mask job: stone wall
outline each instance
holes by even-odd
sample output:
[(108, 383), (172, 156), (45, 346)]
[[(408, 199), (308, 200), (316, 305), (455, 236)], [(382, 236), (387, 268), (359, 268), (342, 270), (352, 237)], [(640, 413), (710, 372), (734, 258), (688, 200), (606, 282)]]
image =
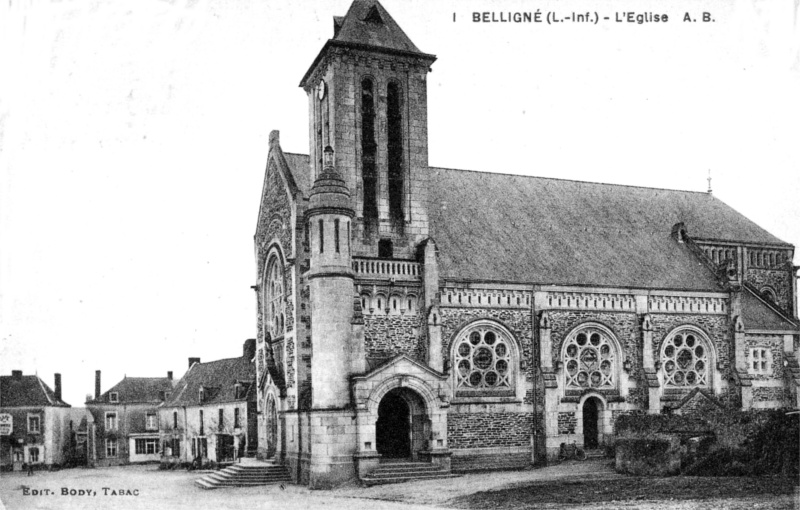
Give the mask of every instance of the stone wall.
[(399, 354), (405, 354), (414, 359), (424, 362), (427, 351), (422, 333), (423, 329), (423, 317), (419, 315), (370, 315), (364, 314), (364, 326), (367, 358), (389, 358)]
[(791, 284), (790, 273), (785, 270), (754, 268), (748, 268), (744, 279), (759, 290), (767, 286), (771, 287), (776, 293), (777, 304), (784, 310), (792, 310)]
[(494, 447), (529, 447), (533, 420), (532, 412), (499, 412), (456, 414), (449, 412), (447, 420), (448, 441), (451, 449), (481, 448)]

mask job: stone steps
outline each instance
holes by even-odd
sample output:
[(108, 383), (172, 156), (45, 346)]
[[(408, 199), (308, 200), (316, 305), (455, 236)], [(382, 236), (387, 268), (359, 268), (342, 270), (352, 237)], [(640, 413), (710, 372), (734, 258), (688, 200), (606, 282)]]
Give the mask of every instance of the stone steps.
[(362, 482), (367, 486), (382, 484), (399, 483), (414, 480), (423, 480), (432, 479), (451, 478), (456, 476), (438, 466), (428, 463), (400, 462), (398, 463), (386, 463), (379, 466), (376, 470), (362, 478)]
[(235, 464), (222, 470), (211, 473), (195, 481), (195, 485), (204, 489), (213, 489), (223, 487), (234, 487), (255, 486), (287, 482), (292, 482), (286, 467), (278, 464), (266, 462), (257, 462), (251, 460), (245, 463)]

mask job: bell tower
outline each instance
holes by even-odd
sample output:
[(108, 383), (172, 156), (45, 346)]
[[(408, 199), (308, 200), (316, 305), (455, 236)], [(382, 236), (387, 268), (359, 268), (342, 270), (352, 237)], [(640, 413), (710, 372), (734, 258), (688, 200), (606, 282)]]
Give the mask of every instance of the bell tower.
[(324, 149), (329, 146), (335, 151), (337, 169), (351, 193), (350, 206), (355, 214), (352, 225), (352, 256), (412, 258), (416, 244), (428, 236), (428, 223), (426, 203), (428, 153), (427, 134), (427, 74), (436, 57), (420, 51), (377, 0), (355, 0), (345, 16), (334, 18), (334, 37), (327, 41), (300, 83), (309, 97), (309, 150), (312, 181), (324, 170)]

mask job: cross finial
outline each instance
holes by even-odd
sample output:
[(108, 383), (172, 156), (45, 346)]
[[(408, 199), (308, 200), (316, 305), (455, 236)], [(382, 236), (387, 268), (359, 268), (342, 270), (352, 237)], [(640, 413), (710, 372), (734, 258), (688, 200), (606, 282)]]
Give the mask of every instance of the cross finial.
[(711, 172), (709, 168), (708, 173), (708, 179), (707, 177), (708, 184), (707, 194), (712, 194), (711, 180), (712, 180), (711, 176)]

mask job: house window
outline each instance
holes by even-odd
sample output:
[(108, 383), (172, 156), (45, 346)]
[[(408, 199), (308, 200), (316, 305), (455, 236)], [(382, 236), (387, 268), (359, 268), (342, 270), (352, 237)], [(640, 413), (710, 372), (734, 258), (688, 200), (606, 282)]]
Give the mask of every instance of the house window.
[(158, 428), (157, 419), (157, 415), (154, 413), (148, 413), (146, 416), (146, 429), (149, 430), (157, 430)]
[(109, 395), (109, 401), (112, 403), (116, 403), (119, 401), (118, 398), (118, 393), (116, 392), (111, 392)]
[(34, 434), (40, 433), (40, 417), (32, 415), (28, 417), (28, 432)]
[(159, 440), (155, 438), (136, 438), (135, 441), (135, 453), (138, 455), (151, 455), (159, 453)]
[(772, 353), (770, 349), (764, 348), (752, 348), (750, 351), (749, 372), (753, 374), (762, 374), (766, 375), (771, 373), (772, 363)]
[(661, 360), (665, 387), (682, 388), (705, 387), (709, 386), (711, 365), (710, 361), (709, 344), (703, 335), (693, 329), (682, 329), (670, 334), (664, 342), (661, 353)]
[(512, 396), (515, 390), (516, 362), (516, 348), (510, 333), (498, 325), (489, 321), (481, 321), (463, 331), (454, 343), (453, 363), (456, 368), (454, 375), (457, 396)]
[(204, 435), (204, 415), (203, 410), (199, 410), (199, 433), (201, 436)]
[(116, 413), (112, 413), (108, 412), (110, 413), (106, 413), (106, 430), (116, 430), (118, 427), (117, 419), (117, 415)]
[(234, 428), (240, 428), (240, 409), (235, 407), (234, 412)]
[(283, 321), (284, 311), (283, 302), (284, 296), (283, 273), (281, 265), (278, 257), (273, 257), (267, 270), (267, 293), (266, 298), (267, 314), (267, 328), (273, 339), (282, 336), (284, 332), (283, 327)]
[(39, 461), (39, 448), (37, 447), (33, 447), (29, 448), (29, 457), (30, 463), (38, 463)]
[(24, 454), (22, 450), (14, 450), (14, 454), (13, 456), (14, 462), (24, 462)]
[(612, 389), (616, 387), (618, 378), (617, 371), (617, 354), (616, 343), (612, 338), (611, 333), (604, 328), (593, 325), (580, 328), (569, 335), (564, 344), (562, 359), (564, 366), (566, 388), (579, 389)]
[(173, 428), (177, 429), (178, 427), (178, 414), (177, 412), (173, 412)]
[(218, 430), (223, 432), (224, 428), (224, 410), (220, 408), (218, 411)]
[(180, 439), (174, 438), (172, 440), (172, 456), (175, 457), (179, 457), (180, 455)]
[(118, 448), (117, 439), (106, 439), (106, 457), (113, 458), (117, 457)]

